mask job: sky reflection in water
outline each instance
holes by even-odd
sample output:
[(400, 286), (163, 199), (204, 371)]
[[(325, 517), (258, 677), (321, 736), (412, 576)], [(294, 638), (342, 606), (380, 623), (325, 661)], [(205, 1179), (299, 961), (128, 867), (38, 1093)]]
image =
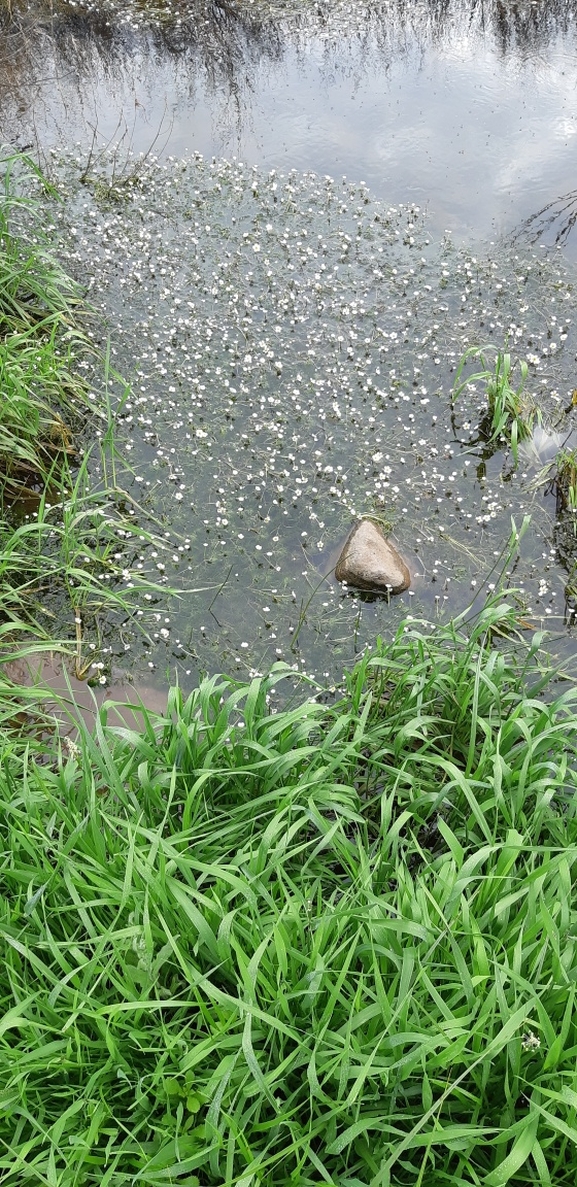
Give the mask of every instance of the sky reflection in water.
[(488, 238), (512, 228), (575, 185), (575, 136), (577, 132), (574, 13), (572, 4), (503, 4), (412, 3), (409, 17), (400, 3), (371, 6), (335, 4), (306, 15), (281, 15), (261, 5), (194, 6), (163, 6), (164, 18), (147, 20), (137, 6), (131, 18), (96, 16), (87, 5), (61, 6), (59, 17), (27, 27), (14, 22), (4, 43), (9, 60), (0, 71), (4, 135), (50, 143), (89, 142), (93, 126), (105, 141), (114, 135), (120, 120), (135, 151), (146, 150), (161, 127), (160, 145), (178, 156), (196, 149), (206, 155), (234, 155), (265, 167), (308, 170), (363, 179), (386, 202), (415, 201), (428, 208), (433, 231), (448, 227), (463, 237)]

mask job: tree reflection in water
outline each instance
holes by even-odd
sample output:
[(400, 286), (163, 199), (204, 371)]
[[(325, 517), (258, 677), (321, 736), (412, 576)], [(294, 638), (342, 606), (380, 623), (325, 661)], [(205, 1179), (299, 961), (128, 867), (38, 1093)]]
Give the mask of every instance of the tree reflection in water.
[(491, 37), (502, 56), (533, 56), (546, 50), (554, 39), (573, 31), (577, 12), (576, 0), (535, 0), (525, 3), (506, 4), (497, 0), (395, 0), (367, 4), (322, 0), (307, 4), (300, 0), (223, 0), (219, 3), (208, 0), (111, 0), (101, 3), (34, 0), (25, 4), (15, 0), (0, 0), (0, 103), (15, 95), (25, 107), (35, 87), (53, 70), (55, 79), (72, 74), (80, 82), (99, 70), (124, 70), (142, 54), (172, 59), (186, 58), (189, 72), (202, 72), (208, 85), (221, 87), (226, 83), (233, 94), (250, 84), (251, 72), (260, 61), (278, 62), (289, 44), (303, 47), (307, 39), (321, 37), (336, 58), (344, 49), (343, 39), (352, 36), (386, 67), (395, 55), (426, 48), (428, 43), (473, 33)]

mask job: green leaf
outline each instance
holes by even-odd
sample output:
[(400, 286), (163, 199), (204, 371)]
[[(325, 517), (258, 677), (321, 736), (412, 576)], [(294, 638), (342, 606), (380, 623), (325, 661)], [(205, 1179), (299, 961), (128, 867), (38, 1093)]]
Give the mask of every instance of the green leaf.
[(517, 1136), (511, 1149), (504, 1159), (483, 1181), (483, 1187), (505, 1187), (530, 1156), (535, 1146), (539, 1121), (539, 1116), (535, 1113), (531, 1113), (527, 1116), (526, 1123), (521, 1133)]

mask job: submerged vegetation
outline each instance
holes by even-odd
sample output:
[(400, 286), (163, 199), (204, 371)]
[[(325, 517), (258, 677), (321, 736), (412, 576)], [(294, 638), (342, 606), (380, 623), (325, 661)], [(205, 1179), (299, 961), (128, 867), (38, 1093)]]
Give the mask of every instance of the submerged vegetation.
[(443, 628), (407, 622), (390, 645), (381, 645), (349, 675), (346, 694), (331, 708), (310, 698), (271, 714), (267, 701), (286, 669), (243, 685), (214, 676), (186, 699), (173, 688), (165, 717), (148, 717), (141, 733), (98, 724), (94, 737), (81, 726), (76, 746), (5, 745), (0, 775), (1, 825), (4, 848), (0, 1041), (0, 1167), (4, 1184), (50, 1183), (63, 1187), (150, 1185), (370, 1185), (459, 1184), (463, 1187), (574, 1183), (576, 1016), (577, 705), (573, 687), (563, 693), (536, 664), (537, 638), (530, 654), (512, 642), (520, 627), (515, 606), (495, 600), (474, 619)]

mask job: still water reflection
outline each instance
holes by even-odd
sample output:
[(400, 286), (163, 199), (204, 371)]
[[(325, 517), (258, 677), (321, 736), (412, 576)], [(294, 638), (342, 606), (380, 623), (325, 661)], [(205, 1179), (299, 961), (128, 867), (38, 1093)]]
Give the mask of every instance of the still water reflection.
[[(179, 156), (195, 149), (207, 155), (234, 155), (265, 167), (292, 168), (362, 178), (377, 195), (391, 202), (414, 201), (428, 208), (432, 232), (448, 228), (464, 237), (489, 238), (512, 229), (542, 207), (577, 187), (574, 138), (577, 132), (575, 4), (538, 0), (526, 4), (434, 2), (316, 5), (307, 8), (254, 3), (218, 4), (106, 5), (61, 4), (47, 9), (39, 2), (4, 19), (0, 59), (0, 133), (4, 138), (46, 146), (81, 141), (86, 148), (96, 133), (99, 143), (124, 134), (124, 144), (144, 152), (152, 145)], [(548, 236), (552, 240), (563, 221), (554, 220)]]

